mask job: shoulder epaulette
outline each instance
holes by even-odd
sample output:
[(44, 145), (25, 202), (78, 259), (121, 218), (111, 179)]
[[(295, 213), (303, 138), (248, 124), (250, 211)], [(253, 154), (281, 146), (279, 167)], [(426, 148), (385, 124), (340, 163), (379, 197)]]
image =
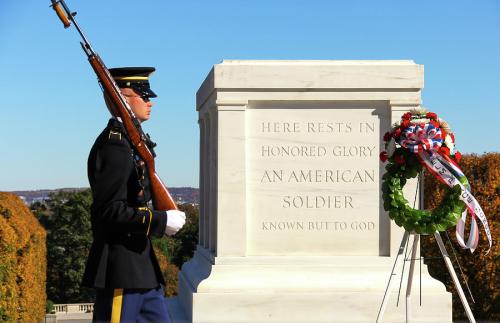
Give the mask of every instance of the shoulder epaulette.
[(114, 130), (116, 129), (112, 129), (109, 131), (108, 138), (109, 139), (121, 140), (122, 138), (122, 133), (119, 131)]

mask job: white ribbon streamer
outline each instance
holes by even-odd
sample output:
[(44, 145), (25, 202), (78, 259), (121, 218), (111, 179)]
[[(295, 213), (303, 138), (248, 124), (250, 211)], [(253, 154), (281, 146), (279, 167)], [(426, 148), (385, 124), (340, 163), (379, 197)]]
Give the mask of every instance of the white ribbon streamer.
[[(471, 250), (472, 254), (476, 248), (479, 242), (479, 228), (476, 220), (474, 216), (471, 217), (471, 220), (469, 236), (467, 243), (466, 244), (464, 239), (465, 235), (465, 230), (467, 215), (467, 208), (462, 214), (461, 218), (458, 221), (456, 227), (456, 237), (459, 244), (462, 248)], [(447, 157), (436, 153), (435, 157), (457, 177), (463, 177), (465, 176), (460, 167)], [(466, 184), (465, 187), (470, 193), (470, 185)]]
[(462, 213), (462, 217), (458, 221), (456, 227), (456, 234), (457, 240), (461, 247), (465, 249), (470, 249), (472, 254), (477, 247), (479, 240), (479, 232), (477, 223), (474, 217), (471, 217), (471, 225), (468, 240), (466, 244), (464, 240), (465, 233), (464, 233), (467, 214), (467, 210)]

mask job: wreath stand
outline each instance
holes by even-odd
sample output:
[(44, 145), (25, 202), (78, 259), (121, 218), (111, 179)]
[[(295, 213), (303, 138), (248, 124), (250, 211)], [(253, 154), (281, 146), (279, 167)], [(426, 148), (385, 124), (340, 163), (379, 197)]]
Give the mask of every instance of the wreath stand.
[[(408, 260), (405, 255), (403, 258), (403, 265), (401, 279), (402, 279), (404, 271), (404, 263), (409, 260), (410, 260), (410, 264), (406, 292), (406, 323), (409, 323), (411, 319), (411, 294), (413, 279), (413, 275), (415, 267), (415, 262), (418, 258), (420, 262), (422, 257), (416, 258), (417, 248), (421, 235), (413, 232), (405, 231), (392, 268), (379, 312), (377, 318), (376, 323), (380, 323), (381, 322), (387, 306), (388, 300), (388, 296), (390, 292), (394, 274), (397, 266), (399, 257), (405, 253), (406, 246), (409, 241), (410, 235), (414, 235), (413, 244), (411, 250), (411, 256)], [(476, 323), (475, 319), (469, 305), (455, 271), (444, 243), (438, 230), (434, 234), (434, 236), (444, 261), (452, 279), (470, 323)], [(418, 174), (417, 188), (423, 178), (422, 173)]]
[[(410, 265), (406, 293), (406, 322), (409, 323), (411, 316), (411, 306), (410, 308), (411, 293), (415, 264), (417, 248), (419, 242), (420, 236), (419, 234), (412, 233), (405, 231), (393, 266), (379, 311), (376, 322), (381, 322), (388, 302), (388, 295), (390, 291), (396, 266), (398, 263), (398, 258), (403, 254), (411, 233), (414, 237), (411, 252)], [(448, 253), (439, 232), (435, 232), (434, 236), (438, 245), (443, 258), (454, 283), (456, 290), (457, 290), (463, 306), (470, 322), (476, 322), (469, 305), (452, 264)], [(407, 261), (409, 259), (404, 258), (403, 261)]]

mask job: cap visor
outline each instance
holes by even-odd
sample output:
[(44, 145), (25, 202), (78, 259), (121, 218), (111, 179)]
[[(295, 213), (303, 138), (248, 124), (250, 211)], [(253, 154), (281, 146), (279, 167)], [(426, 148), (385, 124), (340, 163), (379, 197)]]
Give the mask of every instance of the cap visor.
[(130, 87), (134, 89), (136, 92), (142, 96), (146, 96), (152, 98), (154, 98), (158, 96), (150, 89), (149, 84), (148, 82), (147, 84), (141, 83), (133, 83)]
[(143, 92), (148, 95), (148, 97), (154, 98), (158, 96), (149, 88), (143, 91)]

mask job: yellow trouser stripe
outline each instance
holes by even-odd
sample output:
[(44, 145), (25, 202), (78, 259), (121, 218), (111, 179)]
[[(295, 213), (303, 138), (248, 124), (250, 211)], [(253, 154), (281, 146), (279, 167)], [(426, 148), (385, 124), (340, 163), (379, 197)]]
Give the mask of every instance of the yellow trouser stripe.
[(111, 323), (119, 323), (120, 321), (123, 293), (123, 289), (115, 289), (114, 291), (112, 309), (111, 319)]

